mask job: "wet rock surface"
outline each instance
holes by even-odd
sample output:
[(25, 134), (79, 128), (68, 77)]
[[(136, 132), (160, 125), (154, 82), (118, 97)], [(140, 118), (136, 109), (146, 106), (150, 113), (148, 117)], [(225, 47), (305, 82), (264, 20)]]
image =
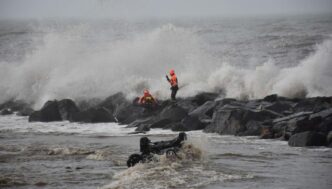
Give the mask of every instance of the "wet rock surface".
[[(317, 143), (319, 145), (331, 146), (330, 132), (332, 127), (332, 97), (318, 97), (299, 99), (290, 99), (273, 95), (268, 96), (262, 99), (248, 100), (241, 100), (226, 98), (220, 99), (217, 94), (211, 93), (202, 93), (195, 96), (179, 99), (175, 102), (167, 101), (159, 101), (159, 105), (153, 108), (149, 108), (143, 107), (126, 99), (124, 93), (117, 93), (107, 98), (103, 101), (85, 106), (90, 108), (80, 110), (74, 101), (67, 99), (50, 101), (46, 102), (41, 109), (32, 113), (29, 117), (29, 121), (56, 121), (69, 120), (73, 122), (85, 122), (89, 123), (108, 122), (117, 122), (120, 124), (126, 124), (130, 127), (137, 127), (136, 132), (146, 132), (150, 129), (157, 128), (170, 129), (174, 131), (180, 131), (203, 130), (210, 133), (217, 133), (223, 135), (254, 136), (259, 136), (266, 139), (271, 138), (278, 138), (284, 140), (288, 140), (292, 139), (290, 143), (291, 146), (299, 144), (307, 146), (312, 144), (309, 142), (294, 142), (306, 137), (301, 135), (293, 136), (299, 133), (310, 132), (314, 132), (317, 134), (310, 134), (305, 138), (316, 138), (322, 137), (327, 142)], [(9, 107), (4, 105), (0, 107)]]

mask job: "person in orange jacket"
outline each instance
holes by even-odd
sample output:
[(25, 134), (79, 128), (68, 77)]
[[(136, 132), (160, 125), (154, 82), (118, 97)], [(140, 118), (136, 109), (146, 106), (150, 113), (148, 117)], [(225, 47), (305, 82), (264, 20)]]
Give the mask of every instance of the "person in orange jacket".
[(177, 75), (176, 77), (174, 69), (171, 69), (170, 72), (170, 77), (171, 75), (170, 79), (167, 74), (166, 77), (166, 78), (169, 83), (170, 83), (171, 87), (172, 88), (170, 88), (172, 92), (171, 93), (171, 98), (174, 102), (176, 99), (176, 95), (179, 88), (178, 89), (178, 84)]
[(147, 108), (154, 108), (157, 104), (157, 102), (149, 92), (146, 88), (144, 91), (144, 95), (141, 97), (140, 98), (138, 102), (141, 106), (142, 105)]

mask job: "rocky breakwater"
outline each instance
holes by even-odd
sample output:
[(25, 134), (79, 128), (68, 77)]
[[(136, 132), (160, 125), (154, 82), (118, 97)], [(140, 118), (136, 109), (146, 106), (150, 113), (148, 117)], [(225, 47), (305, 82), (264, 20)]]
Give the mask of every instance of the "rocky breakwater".
[(299, 99), (292, 99), (271, 95), (262, 99), (248, 100), (242, 100), (227, 98), (218, 98), (219, 95), (214, 93), (201, 93), (192, 97), (178, 99), (176, 103), (169, 101), (159, 101), (159, 106), (152, 110), (146, 109), (126, 99), (124, 93), (117, 93), (103, 100), (94, 100), (76, 103), (70, 99), (47, 101), (40, 110), (32, 112), (29, 116), (29, 121), (40, 121), (44, 122), (68, 120), (72, 122), (92, 123), (105, 122), (116, 122), (120, 124), (125, 124), (129, 127), (135, 127), (137, 132), (145, 132), (155, 128), (170, 129), (174, 131), (181, 131), (202, 130), (209, 133), (217, 133), (223, 135), (252, 136), (259, 136), (264, 139), (278, 139), (288, 141), (290, 146), (327, 146), (332, 147), (332, 97), (318, 97)]

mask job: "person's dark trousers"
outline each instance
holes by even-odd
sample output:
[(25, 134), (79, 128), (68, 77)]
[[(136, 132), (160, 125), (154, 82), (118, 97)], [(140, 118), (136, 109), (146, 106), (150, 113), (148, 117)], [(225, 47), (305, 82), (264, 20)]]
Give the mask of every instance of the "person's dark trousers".
[(171, 95), (171, 99), (175, 101), (176, 99), (176, 95), (178, 90), (178, 86), (174, 86), (172, 87), (171, 88), (171, 92), (172, 90)]

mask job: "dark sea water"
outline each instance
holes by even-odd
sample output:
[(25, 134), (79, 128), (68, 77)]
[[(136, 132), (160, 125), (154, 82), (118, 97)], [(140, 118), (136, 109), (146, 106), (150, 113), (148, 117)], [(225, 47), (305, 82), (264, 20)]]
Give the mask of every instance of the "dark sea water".
[[(163, 77), (171, 67), (175, 69), (182, 87), (179, 91), (179, 96), (189, 96), (201, 91), (223, 92), (227, 97), (252, 98), (259, 98), (272, 93), (293, 97), (299, 94), (310, 96), (332, 96), (332, 64), (332, 17), (325, 15), (319, 16), (306, 16), (255, 18), (226, 18), (128, 21), (122, 20), (0, 20), (0, 104), (10, 99), (23, 100), (32, 104), (37, 110), (47, 100), (54, 99), (71, 98), (75, 100), (102, 99), (118, 91), (125, 91), (129, 99), (141, 93), (142, 89), (147, 88), (159, 99), (168, 99), (169, 89)], [(293, 189), (332, 188), (331, 172), (332, 168), (332, 151), (328, 148), (290, 148), (286, 141), (272, 140), (261, 140), (255, 137), (239, 137), (208, 134), (198, 131), (188, 133), (188, 144), (193, 145), (184, 154), (184, 158), (180, 161), (170, 162), (161, 157), (159, 162), (141, 165), (127, 169), (126, 162), (129, 155), (139, 151), (138, 141), (142, 135), (130, 135), (134, 128), (125, 128), (114, 123), (96, 124), (81, 124), (65, 122), (43, 123), (29, 123), (27, 117), (9, 116), (0, 116), (0, 188), (37, 188), (39, 184), (46, 188), (230, 188)], [(176, 136), (177, 132), (153, 129), (146, 134), (153, 141), (170, 139)]]

